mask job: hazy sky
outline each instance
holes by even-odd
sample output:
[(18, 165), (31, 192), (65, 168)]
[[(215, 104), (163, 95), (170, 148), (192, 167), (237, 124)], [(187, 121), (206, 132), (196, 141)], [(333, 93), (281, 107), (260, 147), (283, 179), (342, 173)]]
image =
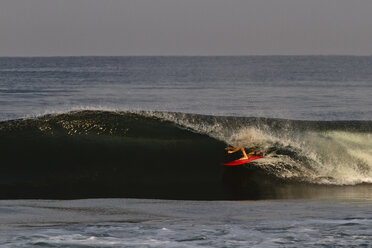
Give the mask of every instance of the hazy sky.
[(83, 55), (274, 55), (331, 54), (372, 55), (372, 0), (0, 0), (0, 56), (60, 56)]

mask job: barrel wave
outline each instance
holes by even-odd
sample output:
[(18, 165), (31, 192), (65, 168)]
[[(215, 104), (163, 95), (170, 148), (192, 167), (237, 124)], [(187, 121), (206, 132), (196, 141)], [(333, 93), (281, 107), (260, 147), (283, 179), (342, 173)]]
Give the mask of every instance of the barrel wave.
[[(86, 110), (15, 120), (0, 122), (0, 147), (1, 151), (0, 198), (4, 199), (25, 198), (70, 199), (75, 198), (116, 197), (216, 200), (276, 198), (283, 190), (294, 195), (325, 188), (370, 187), (372, 180), (372, 121), (299, 121), (263, 118), (210, 116), (180, 113), (156, 112), (131, 112)], [(243, 166), (227, 167), (220, 164), (238, 158), (240, 154), (228, 155), (223, 149), (227, 146), (244, 146), (249, 151), (260, 151), (267, 155), (263, 158)]]

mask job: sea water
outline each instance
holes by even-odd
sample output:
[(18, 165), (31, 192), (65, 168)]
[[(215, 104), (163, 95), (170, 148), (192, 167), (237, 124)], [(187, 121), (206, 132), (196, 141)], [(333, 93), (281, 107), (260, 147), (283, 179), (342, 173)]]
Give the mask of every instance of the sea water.
[(372, 120), (371, 100), (372, 57), (318, 56), (255, 56), (251, 57), (115, 57), (29, 58), (0, 58), (0, 119), (5, 120), (57, 112), (64, 112), (74, 109), (154, 110), (232, 116), (272, 117), (290, 119), (323, 120)]
[[(300, 133), (284, 127), (281, 134), (270, 132), (269, 138), (262, 138), (282, 147), (290, 147), (286, 152), (300, 149), (300, 155), (315, 161), (317, 178), (325, 178), (315, 182), (321, 190), (308, 185), (306, 194), (297, 194), (292, 190), (270, 195), (261, 200), (221, 201), (200, 201), (136, 199), (26, 200), (0, 200), (0, 246), (5, 247), (250, 247), (332, 247), (371, 246), (372, 224), (371, 162), (370, 124), (372, 120), (372, 57), (328, 56), (259, 56), (255, 57), (104, 57), (0, 58), (0, 120), (4, 121), (41, 116), (45, 114), (60, 114), (75, 110), (135, 111), (146, 110), (146, 115), (155, 115), (207, 134), (214, 138), (228, 142), (238, 134), (223, 131), (219, 125), (206, 125), (176, 117), (179, 113), (218, 116), (277, 118), (284, 120), (328, 121), (339, 127), (339, 121), (346, 121), (347, 131), (342, 129)], [(295, 174), (303, 168), (295, 160), (291, 167), (285, 166), (277, 176)], [(280, 163), (267, 161), (257, 165), (277, 170)], [(336, 158), (347, 155), (346, 159), (359, 163), (343, 163)], [(292, 160), (293, 156), (268, 157), (270, 159)], [(252, 131), (241, 126), (237, 131), (244, 135)], [(330, 152), (333, 156), (330, 161), (324, 161), (324, 152)], [(252, 133), (268, 135), (263, 128)], [(356, 120), (360, 129), (351, 130)]]
[(370, 247), (372, 233), (371, 200), (361, 199), (335, 199), (331, 196), (324, 199), (248, 201), (217, 202), (119, 199), (94, 199), (67, 201), (36, 200), (0, 201), (0, 247), (7, 247), (300, 247)]

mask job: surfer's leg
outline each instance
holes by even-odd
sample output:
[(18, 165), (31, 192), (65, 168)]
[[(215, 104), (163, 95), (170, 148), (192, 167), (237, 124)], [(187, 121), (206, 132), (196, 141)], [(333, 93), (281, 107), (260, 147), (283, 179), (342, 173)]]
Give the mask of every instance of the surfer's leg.
[(248, 157), (244, 148), (240, 148), (243, 154), (243, 157), (240, 159), (248, 159)]

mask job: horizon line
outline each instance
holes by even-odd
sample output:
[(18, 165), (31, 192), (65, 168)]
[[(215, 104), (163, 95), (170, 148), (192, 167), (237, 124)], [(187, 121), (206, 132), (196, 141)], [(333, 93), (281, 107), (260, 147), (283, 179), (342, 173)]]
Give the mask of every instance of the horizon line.
[(265, 54), (258, 54), (254, 55), (14, 55), (10, 56), (8, 55), (4, 56), (0, 55), (0, 58), (41, 58), (72, 57), (128, 57), (371, 57), (372, 54), (366, 55), (344, 54), (300, 54), (296, 55), (284, 54), (271, 54), (273, 55)]

